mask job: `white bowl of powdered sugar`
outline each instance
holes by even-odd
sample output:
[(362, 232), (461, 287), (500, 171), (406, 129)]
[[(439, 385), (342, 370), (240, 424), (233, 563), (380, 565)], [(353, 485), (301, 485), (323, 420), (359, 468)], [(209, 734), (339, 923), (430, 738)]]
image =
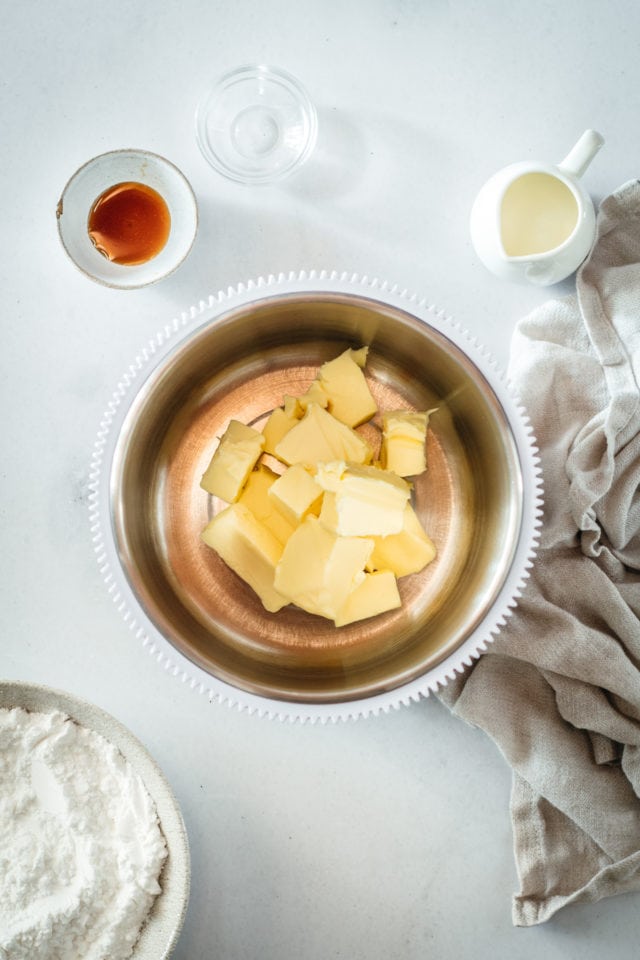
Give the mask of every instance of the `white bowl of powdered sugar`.
[(118, 721), (100, 709), (63, 692), (20, 682), (0, 682), (0, 960), (165, 960), (173, 950), (184, 920), (189, 895), (190, 863), (187, 836), (178, 804), (164, 775), (139, 741)]

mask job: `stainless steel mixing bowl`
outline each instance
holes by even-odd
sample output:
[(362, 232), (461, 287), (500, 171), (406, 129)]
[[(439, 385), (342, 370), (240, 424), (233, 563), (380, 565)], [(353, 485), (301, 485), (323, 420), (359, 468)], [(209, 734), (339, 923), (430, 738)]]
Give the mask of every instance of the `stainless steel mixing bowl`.
[[(189, 661), (233, 688), (273, 700), (326, 704), (357, 700), (397, 689), (451, 658), (483, 620), (502, 589), (513, 561), (522, 522), (523, 488), (521, 464), (508, 417), (485, 376), (453, 339), (400, 307), (366, 296), (319, 290), (260, 297), (235, 306), (193, 332), (157, 364), (126, 412), (115, 447), (110, 470), (111, 522), (120, 562), (132, 591), (151, 624)], [(200, 539), (201, 530), (221, 504), (201, 490), (199, 480), (230, 417), (259, 427), (284, 395), (304, 392), (321, 363), (351, 346), (369, 345), (367, 379), (380, 408), (438, 409), (431, 419), (427, 445), (428, 471), (415, 481), (414, 506), (437, 547), (437, 559), (423, 571), (400, 580), (402, 609), (341, 628), (291, 607), (270, 615), (256, 596)], [(362, 428), (375, 444), (380, 432), (371, 423)]]

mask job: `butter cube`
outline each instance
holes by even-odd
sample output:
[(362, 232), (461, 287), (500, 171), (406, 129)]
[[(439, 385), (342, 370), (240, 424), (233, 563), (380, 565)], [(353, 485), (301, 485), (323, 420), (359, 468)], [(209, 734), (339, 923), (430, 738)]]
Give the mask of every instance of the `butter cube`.
[(319, 471), (316, 477), (320, 485), (327, 484), (329, 488), (324, 496), (319, 520), (331, 531), (344, 536), (385, 536), (400, 532), (403, 527), (404, 510), (410, 496), (410, 485), (393, 473), (376, 467), (348, 464), (341, 477), (337, 480), (335, 474)]
[(262, 463), (250, 473), (240, 497), (237, 502), (246, 506), (256, 518), (261, 523), (271, 532), (283, 546), (295, 528), (279, 509), (277, 505), (269, 496), (269, 492), (274, 483), (278, 480), (278, 474)]
[(236, 420), (231, 420), (200, 482), (200, 486), (209, 493), (231, 503), (237, 500), (249, 474), (260, 456), (264, 445), (264, 438), (262, 434)]
[(273, 410), (265, 423), (262, 431), (264, 438), (264, 449), (267, 454), (275, 455), (275, 448), (282, 439), (298, 422), (299, 418), (295, 412), (291, 412), (291, 407), (288, 412), (286, 407), (278, 407)]
[(366, 360), (368, 348), (364, 347), (359, 350), (348, 349), (336, 358), (323, 364), (318, 372), (318, 380), (329, 401), (329, 411), (340, 421), (351, 427), (361, 424), (373, 417), (377, 411), (377, 405), (371, 393), (362, 368)]
[(329, 404), (329, 398), (323, 389), (319, 381), (316, 379), (311, 384), (305, 393), (297, 398), (301, 408), (304, 412), (311, 403), (316, 403), (323, 408), (327, 408)]
[(320, 512), (323, 490), (315, 481), (301, 464), (295, 464), (287, 469), (269, 488), (269, 496), (276, 507), (287, 519), (292, 526), (297, 526), (307, 514), (312, 513), (316, 515)]
[(244, 504), (233, 503), (215, 516), (201, 534), (203, 541), (217, 552), (224, 562), (257, 593), (265, 609), (270, 612), (276, 612), (290, 602), (274, 586), (275, 569), (283, 553), (282, 544), (255, 517)]
[(343, 607), (334, 620), (336, 627), (340, 627), (356, 621), (368, 618), (401, 606), (401, 600), (398, 589), (396, 578), (391, 571), (384, 570), (378, 572), (366, 573), (365, 578), (349, 595)]
[(300, 419), (304, 412), (304, 411), (297, 397), (289, 395), (284, 395), (283, 402), (283, 409), (288, 416), (295, 419)]
[(362, 538), (339, 537), (324, 528), (315, 516), (308, 515), (287, 542), (275, 572), (274, 584), (276, 589), (299, 607), (310, 613), (334, 619), (343, 608), (351, 591), (365, 579), (364, 569), (369, 560), (373, 547), (373, 540)]
[(341, 481), (347, 469), (347, 463), (343, 460), (338, 461), (320, 462), (317, 465), (314, 473), (316, 481), (324, 491), (335, 492), (339, 487)]
[(368, 442), (355, 431), (338, 420), (316, 403), (311, 403), (302, 419), (291, 428), (275, 447), (275, 455), (289, 465), (300, 463), (311, 468), (320, 461), (347, 460), (357, 463), (366, 463), (371, 461), (373, 454)]
[(418, 475), (426, 469), (426, 458), (425, 445), (429, 415), (434, 411), (416, 412), (405, 410), (396, 410), (383, 413), (383, 437), (381, 453), (382, 466), (403, 477)]
[(436, 557), (436, 549), (432, 541), (422, 526), (419, 519), (410, 504), (407, 504), (404, 511), (402, 532), (382, 537), (373, 537), (375, 545), (369, 563), (369, 569), (387, 569), (392, 571), (398, 578), (421, 570)]
[(369, 350), (368, 346), (364, 346), (357, 349), (352, 348), (350, 351), (351, 357), (357, 365), (363, 369), (365, 368)]

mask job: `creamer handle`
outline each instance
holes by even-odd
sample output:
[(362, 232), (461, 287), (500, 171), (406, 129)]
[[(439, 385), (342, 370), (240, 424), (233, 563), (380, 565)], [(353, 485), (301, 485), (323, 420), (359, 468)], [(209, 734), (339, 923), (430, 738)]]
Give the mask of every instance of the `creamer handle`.
[(596, 130), (588, 129), (582, 135), (566, 157), (557, 165), (560, 170), (577, 178), (582, 176), (593, 159), (604, 143), (604, 139)]

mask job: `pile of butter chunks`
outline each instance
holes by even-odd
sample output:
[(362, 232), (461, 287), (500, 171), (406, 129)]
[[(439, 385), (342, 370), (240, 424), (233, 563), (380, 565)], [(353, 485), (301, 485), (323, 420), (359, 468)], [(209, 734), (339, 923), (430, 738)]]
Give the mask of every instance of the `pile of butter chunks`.
[[(379, 412), (364, 375), (368, 347), (347, 350), (321, 366), (317, 376), (305, 394), (298, 397), (284, 396), (283, 406), (273, 410), (261, 432), (236, 420), (231, 420), (200, 483), (203, 489), (229, 504), (212, 518), (201, 537), (258, 594), (266, 610), (273, 613), (290, 604), (331, 620), (339, 627), (401, 606), (397, 578), (422, 570), (435, 556), (436, 550), (410, 503), (411, 485), (406, 479), (426, 470), (425, 441), (430, 411), (395, 410), (383, 413), (380, 461), (374, 464), (372, 447), (356, 429)], [(261, 461), (264, 453), (276, 458), (284, 468), (280, 474)]]

